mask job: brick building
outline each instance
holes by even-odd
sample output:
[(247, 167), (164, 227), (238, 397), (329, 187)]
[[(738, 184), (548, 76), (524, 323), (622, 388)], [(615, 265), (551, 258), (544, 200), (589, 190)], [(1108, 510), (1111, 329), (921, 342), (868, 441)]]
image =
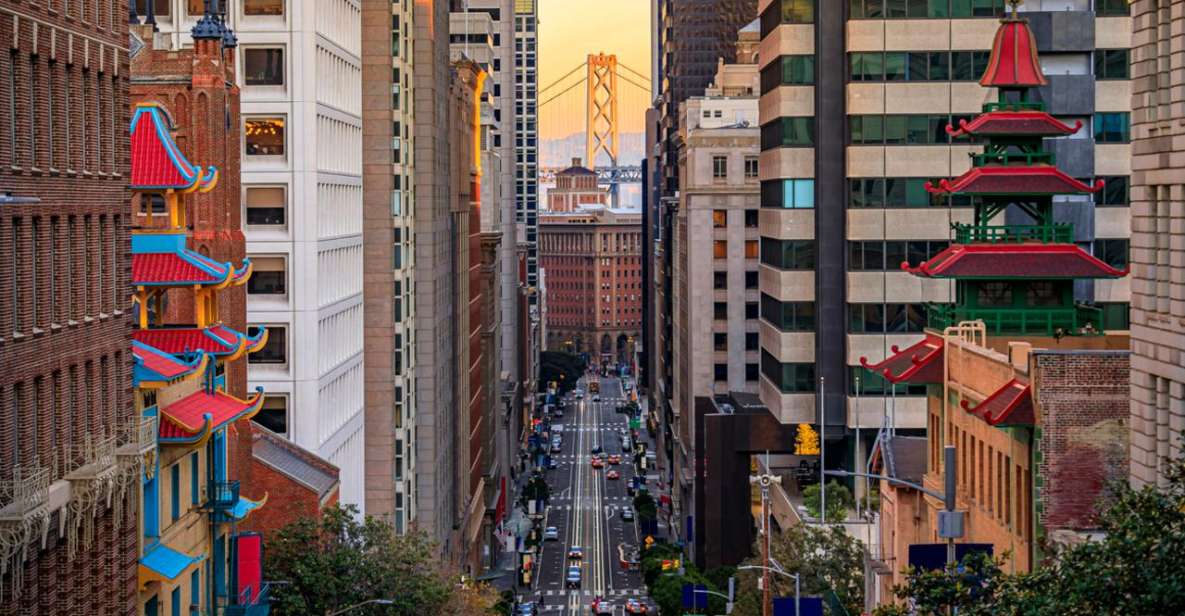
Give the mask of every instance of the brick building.
[(1179, 34), (1185, 26), (1185, 6), (1181, 2), (1131, 1), (1132, 48), (1131, 80), (1132, 102), (1132, 219), (1132, 357), (1131, 478), (1134, 485), (1165, 485), (1168, 458), (1183, 456), (1182, 431), (1185, 427), (1185, 339), (1180, 335), (1185, 328), (1185, 258), (1185, 229), (1181, 225), (1182, 210), (1185, 206), (1185, 166), (1182, 162), (1185, 109), (1180, 103), (1180, 90), (1185, 83), (1182, 71), (1172, 69), (1183, 61)]
[(0, 119), (0, 282), (0, 404), (6, 411), (0, 421), (0, 580), (0, 614), (134, 614), (136, 590), (136, 526), (133, 506), (139, 456), (123, 448), (139, 435), (132, 411), (129, 298), (128, 138), (127, 133), (128, 36), (126, 4), (89, 2), (50, 3), (0, 0), (0, 32), (10, 51), (0, 56), (0, 99), (7, 102)]
[(549, 212), (570, 212), (575, 211), (584, 205), (608, 205), (608, 192), (598, 185), (596, 173), (588, 168), (583, 166), (580, 158), (573, 158), (571, 166), (557, 173), (555, 179), (555, 186), (548, 190), (547, 201)]
[(540, 219), (540, 262), (546, 278), (544, 313), (546, 336), (545, 349), (589, 354), (594, 360), (629, 362), (641, 327), (641, 211), (587, 206), (579, 210), (565, 213), (544, 213)]

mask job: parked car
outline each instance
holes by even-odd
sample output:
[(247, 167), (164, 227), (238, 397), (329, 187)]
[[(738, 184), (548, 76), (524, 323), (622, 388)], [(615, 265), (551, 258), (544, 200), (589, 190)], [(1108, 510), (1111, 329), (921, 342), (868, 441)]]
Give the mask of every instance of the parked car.
[(566, 588), (574, 589), (581, 587), (581, 568), (578, 566), (570, 566), (567, 570), (565, 581)]
[(583, 559), (583, 548), (579, 546), (571, 546), (568, 551), (567, 555), (569, 559), (575, 560), (579, 560)]
[(643, 603), (635, 599), (628, 599), (625, 606), (626, 610), (629, 614), (648, 614), (648, 607)]
[(553, 441), (551, 447), (551, 453), (562, 453), (562, 447), (561, 442)]
[(558, 528), (554, 526), (550, 526), (544, 529), (543, 537), (545, 541), (558, 541), (559, 537)]
[(600, 398), (599, 394), (594, 394), (592, 397), (592, 401), (595, 402), (600, 402), (601, 399)]
[(547, 468), (550, 470), (558, 469), (558, 461), (553, 458), (549, 458), (547, 464)]

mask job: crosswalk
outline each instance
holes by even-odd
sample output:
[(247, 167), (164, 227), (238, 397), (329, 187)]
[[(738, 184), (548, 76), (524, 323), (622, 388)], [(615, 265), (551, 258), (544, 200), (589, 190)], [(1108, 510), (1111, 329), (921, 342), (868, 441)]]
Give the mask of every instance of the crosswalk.
[[(554, 512), (561, 512), (577, 510), (587, 511), (594, 508), (590, 506), (561, 503), (554, 503), (549, 505), (549, 509)], [(601, 499), (607, 501), (611, 501), (624, 504), (628, 504), (632, 502), (632, 498), (627, 496), (606, 496)], [(606, 513), (612, 513), (619, 509), (620, 505), (605, 505), (603, 508)], [(553, 497), (553, 501), (559, 499)]]
[[(562, 590), (552, 590), (538, 591), (529, 595), (519, 594), (517, 598), (519, 603), (526, 601), (534, 601), (543, 605), (539, 605), (540, 612), (562, 612), (568, 608), (567, 602), (569, 597), (580, 597), (582, 602), (586, 600), (590, 603), (594, 596), (593, 591), (589, 589), (564, 589)], [(604, 599), (620, 601), (629, 598), (638, 598), (649, 607), (651, 614), (657, 614), (657, 605), (645, 595), (645, 591), (638, 589), (615, 589), (599, 594)]]

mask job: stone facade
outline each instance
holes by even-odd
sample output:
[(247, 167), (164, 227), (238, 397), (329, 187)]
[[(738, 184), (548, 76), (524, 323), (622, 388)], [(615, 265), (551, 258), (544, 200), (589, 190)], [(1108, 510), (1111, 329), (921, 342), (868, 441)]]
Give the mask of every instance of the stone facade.
[[(0, 57), (0, 71), (9, 76), (0, 87), (0, 98), (10, 105), (0, 117), (0, 234), (0, 289), (4, 290), (0, 307), (0, 404), (10, 410), (0, 422), (0, 481), (12, 482), (18, 469), (35, 490), (31, 497), (15, 503), (8, 494), (0, 498), (0, 509), (26, 512), (37, 531), (8, 546), (17, 550), (1, 580), (0, 614), (135, 614), (137, 535), (132, 498), (121, 502), (121, 519), (102, 501), (93, 514), (94, 540), (72, 552), (59, 524), (73, 492), (63, 473), (85, 461), (82, 449), (87, 438), (121, 437), (133, 416), (130, 341), (130, 239), (128, 127), (128, 36), (126, 4), (72, 3), (57, 11), (45, 3), (0, 0), (0, 34), (11, 49)], [(49, 525), (42, 548), (41, 519)]]
[(1178, 69), (1185, 55), (1180, 43), (1180, 33), (1185, 24), (1185, 3), (1138, 0), (1131, 3), (1133, 33), (1131, 66), (1132, 148), (1132, 269), (1131, 478), (1133, 485), (1165, 485), (1166, 459), (1182, 456), (1185, 424), (1185, 264), (1185, 164), (1181, 156), (1185, 149), (1185, 109), (1181, 102), (1181, 89), (1185, 84), (1185, 75)]

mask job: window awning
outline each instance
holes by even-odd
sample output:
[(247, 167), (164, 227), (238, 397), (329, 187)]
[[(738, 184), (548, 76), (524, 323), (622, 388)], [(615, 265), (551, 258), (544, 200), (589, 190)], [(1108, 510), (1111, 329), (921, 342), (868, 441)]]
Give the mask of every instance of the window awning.
[(203, 388), (162, 408), (159, 435), (162, 444), (187, 444), (201, 441), (210, 433), (236, 420), (253, 416), (262, 406), (264, 397), (262, 388), (257, 388), (255, 396), (248, 400), (241, 400), (220, 390), (210, 392)]
[(178, 579), (189, 567), (204, 560), (205, 555), (190, 556), (161, 543), (157, 543), (146, 550), (144, 556), (140, 558), (138, 572), (141, 586), (153, 581), (172, 581)]

